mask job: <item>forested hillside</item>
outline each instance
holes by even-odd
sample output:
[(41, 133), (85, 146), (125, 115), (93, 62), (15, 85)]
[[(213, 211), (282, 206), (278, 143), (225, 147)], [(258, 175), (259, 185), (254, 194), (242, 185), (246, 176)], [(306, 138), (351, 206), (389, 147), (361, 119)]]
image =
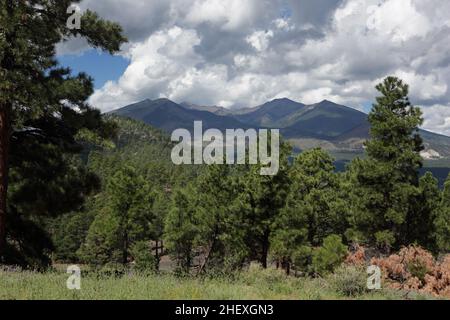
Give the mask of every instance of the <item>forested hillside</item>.
[[(113, 223), (115, 217), (110, 215), (112, 201), (123, 201), (125, 206), (133, 204), (138, 206), (142, 205), (144, 210), (148, 210), (150, 215), (152, 210), (157, 210), (158, 217), (153, 216), (148, 219), (159, 219), (155, 238), (161, 237), (162, 229), (162, 221), (165, 215), (166, 208), (169, 204), (169, 196), (172, 188), (184, 184), (192, 179), (201, 168), (197, 167), (178, 167), (173, 165), (170, 159), (170, 153), (173, 145), (166, 133), (140, 122), (126, 118), (111, 115), (104, 117), (118, 128), (116, 137), (111, 145), (100, 148), (92, 146), (88, 146), (83, 156), (87, 168), (99, 176), (102, 187), (100, 192), (88, 200), (83, 210), (66, 214), (49, 222), (49, 228), (56, 246), (54, 260), (66, 262), (81, 261), (83, 256), (91, 256), (90, 250), (102, 250), (93, 243), (90, 249), (88, 244), (84, 246), (84, 252), (80, 250), (85, 241), (94, 241), (99, 237), (102, 242), (114, 234), (96, 234), (105, 230), (96, 230), (97, 225), (99, 229), (106, 228), (108, 223)], [(105, 247), (102, 258), (98, 257), (91, 259), (100, 259), (99, 263), (104, 264), (116, 262), (111, 257), (112, 253), (107, 251), (119, 250), (119, 247)], [(113, 182), (126, 183), (124, 179), (130, 179), (128, 185), (117, 186), (125, 188), (113, 195), (114, 189)], [(86, 239), (89, 230), (92, 230), (92, 238)], [(142, 198), (133, 199), (139, 192)], [(119, 231), (115, 229), (110, 231), (114, 233)], [(114, 246), (113, 242), (105, 245)], [(142, 220), (142, 224), (149, 223)]]

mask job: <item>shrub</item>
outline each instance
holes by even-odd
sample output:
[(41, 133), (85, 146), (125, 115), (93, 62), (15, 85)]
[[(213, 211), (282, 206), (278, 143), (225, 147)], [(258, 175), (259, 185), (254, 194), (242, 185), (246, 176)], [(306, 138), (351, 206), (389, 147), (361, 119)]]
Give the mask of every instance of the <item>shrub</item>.
[(304, 272), (308, 271), (310, 264), (311, 266), (313, 249), (311, 247), (307, 246), (301, 246), (298, 248), (293, 252), (292, 259), (294, 266), (292, 267), (296, 270)]
[(367, 286), (367, 274), (364, 267), (353, 266), (349, 265), (342, 265), (334, 271), (333, 275), (329, 276), (329, 281), (334, 290), (346, 296), (357, 296), (362, 294), (368, 291)]
[(264, 269), (260, 264), (256, 263), (251, 263), (247, 270), (241, 271), (241, 278), (247, 285), (261, 284), (263, 283), (269, 286), (286, 281), (287, 275), (281, 270), (270, 268)]
[(347, 248), (342, 242), (342, 238), (337, 235), (330, 235), (324, 239), (322, 247), (318, 248), (313, 252), (312, 267), (313, 271), (318, 274), (323, 275), (329, 272), (331, 272), (344, 261), (347, 253)]
[(149, 242), (145, 241), (141, 241), (136, 243), (135, 243), (131, 249), (131, 254), (134, 259), (134, 267), (137, 271), (142, 272), (157, 272), (157, 260), (150, 250)]
[(431, 253), (417, 246), (410, 246), (401, 249), (398, 254), (394, 254), (384, 258), (372, 258), (371, 263), (380, 267), (382, 271), (382, 275), (387, 286), (391, 288), (409, 291), (414, 290), (420, 293), (429, 294), (436, 296), (441, 296), (450, 298), (450, 255), (445, 256), (440, 263), (435, 260)]
[(366, 265), (366, 251), (364, 247), (357, 244), (356, 244), (353, 249), (347, 256), (345, 260), (345, 264), (346, 264), (354, 266), (358, 266), (362, 267)]

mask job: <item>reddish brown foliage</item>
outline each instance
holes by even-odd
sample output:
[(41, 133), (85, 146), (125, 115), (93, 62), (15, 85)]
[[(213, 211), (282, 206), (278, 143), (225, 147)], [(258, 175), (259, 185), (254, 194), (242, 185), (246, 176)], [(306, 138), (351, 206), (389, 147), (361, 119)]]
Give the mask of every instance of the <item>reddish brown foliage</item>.
[(359, 245), (356, 245), (350, 252), (345, 260), (345, 264), (357, 266), (362, 266), (366, 265), (366, 251), (364, 247)]
[[(371, 259), (370, 264), (379, 266), (381, 268), (385, 286), (395, 289), (410, 291), (415, 291), (436, 296), (450, 298), (450, 255), (446, 255), (441, 262), (436, 261), (430, 252), (416, 246), (410, 246), (401, 249), (398, 253), (385, 257)], [(346, 259), (346, 264), (362, 266), (367, 259), (366, 250), (362, 247), (357, 246), (353, 252)]]
[(405, 290), (413, 290), (432, 295), (450, 297), (450, 255), (447, 255), (441, 263), (438, 263), (430, 253), (420, 247), (412, 246), (401, 249), (399, 253), (385, 258), (372, 258), (371, 263), (380, 267), (387, 286), (394, 288)]

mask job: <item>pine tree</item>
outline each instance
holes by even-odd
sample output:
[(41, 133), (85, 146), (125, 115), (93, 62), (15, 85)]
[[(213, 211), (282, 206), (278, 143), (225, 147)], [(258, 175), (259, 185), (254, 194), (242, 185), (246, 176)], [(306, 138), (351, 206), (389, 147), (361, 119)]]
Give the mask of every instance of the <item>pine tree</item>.
[(96, 213), (95, 219), (90, 226), (85, 241), (77, 252), (77, 256), (80, 257), (80, 260), (89, 264), (95, 267), (101, 267), (107, 265), (118, 265), (123, 263), (123, 243), (121, 238), (121, 234), (119, 217), (113, 214), (110, 207), (106, 206)]
[(437, 243), (438, 249), (442, 252), (446, 253), (450, 252), (450, 174), (445, 183), (444, 189), (442, 193), (442, 197), (438, 214), (435, 220), (435, 238)]
[(195, 208), (196, 205), (195, 194), (191, 185), (186, 187), (175, 190), (172, 199), (172, 206), (166, 218), (164, 233), (164, 240), (169, 253), (176, 262), (177, 262), (179, 270), (184, 273), (189, 273), (196, 256), (194, 250), (198, 235), (197, 220), (196, 221)]
[(332, 234), (324, 238), (322, 247), (315, 248), (312, 254), (312, 260), (311, 271), (317, 274), (324, 275), (329, 272), (332, 272), (337, 267), (342, 264), (347, 254), (347, 247), (342, 242), (342, 237), (338, 235)]
[(288, 272), (292, 263), (296, 264), (296, 267), (304, 270), (311, 261), (312, 248), (322, 245), (323, 239), (332, 234), (343, 234), (347, 227), (346, 202), (340, 195), (340, 178), (334, 171), (333, 159), (326, 153), (320, 149), (313, 149), (302, 153), (297, 157), (290, 171), (290, 189), (286, 204), (276, 222), (276, 230), (273, 235), (273, 253)]
[(153, 196), (152, 191), (149, 185), (142, 176), (138, 174), (134, 168), (126, 166), (112, 177), (108, 183), (107, 188), (112, 215), (117, 218), (119, 237), (121, 243), (122, 253), (122, 264), (127, 264), (131, 246), (138, 241), (150, 240), (151, 236), (151, 230), (154, 219), (152, 210), (153, 202)]
[(60, 216), (51, 221), (50, 228), (52, 231), (52, 239), (54, 247), (53, 257), (55, 261), (62, 263), (76, 263), (80, 261), (77, 251), (79, 250), (86, 238), (89, 229), (95, 217), (93, 211), (81, 211), (79, 212), (74, 212)]
[(150, 239), (154, 240), (154, 247), (155, 253), (154, 255), (156, 263), (156, 268), (159, 269), (159, 264), (161, 259), (166, 253), (164, 245), (164, 223), (170, 209), (170, 195), (168, 190), (156, 190), (154, 193), (154, 200), (152, 210), (153, 214), (153, 218), (149, 229), (149, 233)]
[(198, 238), (197, 245), (205, 249), (203, 262), (202, 260), (199, 271), (201, 272), (208, 268), (220, 268), (221, 270), (230, 271), (241, 266), (248, 254), (248, 249), (245, 243), (245, 238), (249, 225), (242, 213), (239, 200), (239, 194), (243, 187), (230, 166), (224, 165), (211, 165), (206, 168), (204, 173), (196, 180), (195, 191), (198, 195), (198, 200), (195, 212), (198, 223)]
[(111, 53), (117, 52), (121, 44), (126, 40), (121, 34), (121, 28), (116, 24), (102, 20), (94, 13), (89, 11), (85, 12), (81, 20), (81, 29), (70, 30), (67, 26), (68, 14), (66, 13), (69, 6), (80, 1), (61, 0), (57, 1), (36, 0), (30, 1), (4, 0), (0, 5), (0, 255), (4, 253), (6, 236), (8, 180), (13, 161), (19, 161), (12, 157), (11, 150), (25, 149), (23, 145), (17, 145), (25, 139), (36, 145), (41, 138), (41, 148), (49, 155), (61, 159), (60, 152), (74, 151), (76, 137), (106, 137), (110, 132), (102, 123), (99, 112), (94, 110), (85, 102), (93, 90), (92, 79), (83, 74), (71, 76), (69, 69), (59, 67), (55, 58), (55, 45), (71, 36), (80, 36), (86, 38), (91, 46), (106, 50)]
[(369, 121), (371, 125), (371, 139), (365, 143), (368, 158), (363, 160), (357, 159), (352, 164), (352, 168), (355, 172), (355, 196), (357, 200), (353, 209), (353, 222), (360, 235), (364, 234), (370, 244), (376, 244), (386, 249), (410, 243), (415, 240), (411, 228), (418, 217), (416, 213), (417, 198), (420, 194), (419, 183), (419, 170), (422, 166), (422, 159), (419, 152), (423, 149), (422, 140), (418, 132), (418, 128), (422, 123), (421, 110), (410, 104), (408, 97), (408, 85), (394, 77), (389, 77), (375, 87), (381, 94), (369, 115)]
[[(156, 219), (153, 210), (154, 199), (155, 195), (150, 186), (142, 176), (138, 174), (134, 168), (129, 166), (125, 166), (109, 179), (106, 190), (106, 200), (101, 210), (101, 214), (97, 215), (89, 230), (88, 235), (82, 249), (81, 254), (87, 262), (98, 264), (106, 261), (97, 258), (97, 251), (101, 250), (103, 257), (116, 257), (114, 262), (119, 262), (125, 265), (129, 262), (131, 249), (136, 243), (146, 241), (150, 243), (154, 236), (153, 232)], [(120, 250), (120, 261), (116, 261), (117, 253)], [(112, 245), (108, 254), (108, 243)], [(148, 251), (151, 251), (150, 244)]]
[(257, 259), (265, 269), (267, 267), (272, 233), (276, 227), (275, 222), (285, 204), (289, 189), (289, 158), (291, 154), (291, 147), (286, 143), (282, 143), (279, 152), (279, 170), (277, 174), (272, 176), (268, 176), (260, 175), (260, 165), (252, 165), (246, 174), (242, 178), (242, 183), (244, 187), (242, 196), (240, 197), (241, 207), (244, 213), (244, 219), (249, 222), (250, 231), (247, 236), (247, 245), (253, 255), (251, 259)]
[(438, 181), (431, 172), (428, 172), (419, 179), (419, 193), (414, 204), (414, 209), (410, 214), (406, 232), (408, 236), (407, 242), (415, 243), (434, 252), (438, 251), (435, 235), (436, 233), (435, 222), (439, 214), (441, 198), (441, 193), (439, 189)]

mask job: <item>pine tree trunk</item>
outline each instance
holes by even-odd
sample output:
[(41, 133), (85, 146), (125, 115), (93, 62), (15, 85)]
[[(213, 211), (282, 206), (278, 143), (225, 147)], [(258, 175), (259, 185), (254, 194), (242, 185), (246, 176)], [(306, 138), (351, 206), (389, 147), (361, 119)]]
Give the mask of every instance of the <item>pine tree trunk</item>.
[(156, 249), (155, 254), (155, 258), (157, 262), (156, 263), (156, 271), (159, 271), (159, 264), (160, 260), (159, 251), (159, 240), (156, 240), (155, 243)]
[(198, 275), (202, 273), (204, 271), (207, 264), (210, 256), (215, 246), (219, 231), (219, 229), (217, 225), (216, 224), (214, 233), (212, 237), (212, 241), (210, 241), (210, 244), (207, 252), (203, 262), (201, 265), (197, 274)]
[(2, 255), (5, 248), (6, 240), (6, 221), (7, 201), (8, 179), (9, 167), (8, 158), (9, 154), (10, 132), (10, 106), (7, 104), (2, 104), (0, 107), (0, 256)]
[(260, 261), (263, 268), (266, 269), (267, 267), (267, 263), (269, 248), (270, 243), (269, 241), (270, 235), (270, 231), (268, 230), (267, 229), (264, 233), (262, 240), (262, 252), (261, 261)]
[[(6, 247), (7, 200), (9, 167), (9, 152), (11, 132), (11, 122), (12, 104), (5, 92), (0, 92), (0, 120), (0, 261)], [(15, 29), (11, 32), (5, 32), (4, 35), (6, 41), (10, 46), (5, 47), (0, 64), (3, 71), (7, 72), (14, 69), (15, 65), (14, 55), (11, 48), (15, 42)], [(14, 1), (9, 0), (6, 4), (6, 10), (9, 16), (14, 15)], [(2, 81), (4, 80), (2, 76)]]
[(290, 275), (290, 262), (288, 260), (284, 259), (283, 260), (282, 265), (282, 269), (285, 270), (286, 274), (286, 275)]
[(128, 261), (128, 245), (129, 247), (128, 240), (128, 234), (126, 231), (124, 234), (123, 244), (122, 255), (122, 262), (124, 266), (126, 266)]

